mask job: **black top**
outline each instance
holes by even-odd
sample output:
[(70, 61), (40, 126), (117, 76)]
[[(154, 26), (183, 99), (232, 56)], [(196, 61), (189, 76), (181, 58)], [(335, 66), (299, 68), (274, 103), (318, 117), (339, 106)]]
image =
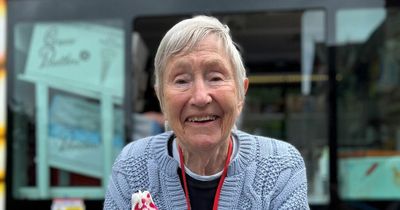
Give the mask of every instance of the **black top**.
[[(216, 191), (217, 190), (220, 178), (214, 180), (208, 181), (201, 181), (193, 178), (186, 174), (187, 186), (188, 186), (189, 196), (191, 207), (192, 210), (210, 210), (213, 208), (213, 204)], [(171, 137), (168, 142), (168, 153), (172, 158), (172, 142), (175, 137)], [(181, 169), (179, 167), (177, 171), (181, 182), (182, 189), (184, 189), (183, 185), (183, 181)]]
[[(193, 178), (186, 174), (187, 186), (188, 184), (189, 197), (192, 210), (210, 210), (213, 208), (213, 204), (215, 195), (218, 185), (220, 178), (210, 181), (200, 181)], [(178, 173), (181, 181), (181, 185), (183, 186), (183, 182), (181, 169), (179, 167), (178, 169)]]

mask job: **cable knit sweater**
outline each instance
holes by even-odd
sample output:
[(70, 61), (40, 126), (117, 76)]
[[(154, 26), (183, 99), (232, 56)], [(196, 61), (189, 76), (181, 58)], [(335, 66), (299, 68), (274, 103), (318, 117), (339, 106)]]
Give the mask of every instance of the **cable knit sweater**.
[[(221, 191), (218, 210), (225, 209), (308, 209), (306, 172), (304, 162), (298, 151), (291, 144), (269, 138), (251, 135), (240, 131), (233, 131), (233, 135), (239, 140), (238, 153), (236, 157), (231, 163)], [(168, 139), (173, 135), (171, 131), (159, 135), (135, 141), (127, 145), (114, 163), (104, 204), (104, 209), (131, 210), (131, 195), (141, 190), (148, 190), (151, 194), (155, 203), (160, 210), (182, 210), (186, 209), (185, 195), (177, 171), (179, 165), (177, 161), (168, 155), (167, 146)]]

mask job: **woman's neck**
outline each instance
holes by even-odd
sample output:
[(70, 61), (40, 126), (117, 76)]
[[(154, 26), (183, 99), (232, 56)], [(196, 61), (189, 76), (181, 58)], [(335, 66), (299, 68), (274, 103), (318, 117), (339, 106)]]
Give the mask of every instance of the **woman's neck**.
[(226, 161), (229, 142), (232, 138), (228, 138), (224, 143), (212, 150), (202, 151), (191, 151), (185, 148), (181, 148), (183, 153), (184, 159), (184, 163), (186, 167), (196, 174), (206, 176), (215, 174), (223, 170), (225, 162)]

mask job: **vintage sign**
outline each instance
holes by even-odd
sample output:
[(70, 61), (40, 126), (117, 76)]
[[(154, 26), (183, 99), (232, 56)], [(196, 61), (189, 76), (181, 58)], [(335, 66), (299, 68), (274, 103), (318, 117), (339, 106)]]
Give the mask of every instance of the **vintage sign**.
[[(30, 48), (25, 68), (25, 75), (31, 79), (44, 79), (52, 81), (62, 81), (62, 83), (71, 85), (78, 84), (82, 87), (92, 87), (97, 90), (102, 91), (107, 90), (114, 96), (123, 97), (124, 53), (124, 35), (122, 29), (112, 27), (98, 24), (82, 22), (64, 23), (41, 23), (35, 24), (31, 41)], [(68, 89), (67, 85), (64, 89)]]

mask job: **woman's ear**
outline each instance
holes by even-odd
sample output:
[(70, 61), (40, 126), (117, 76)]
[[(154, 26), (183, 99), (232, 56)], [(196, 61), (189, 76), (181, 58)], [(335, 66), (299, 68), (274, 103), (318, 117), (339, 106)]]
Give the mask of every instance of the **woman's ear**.
[(243, 83), (244, 87), (244, 95), (246, 95), (248, 89), (249, 83), (249, 82), (248, 78), (245, 78)]

